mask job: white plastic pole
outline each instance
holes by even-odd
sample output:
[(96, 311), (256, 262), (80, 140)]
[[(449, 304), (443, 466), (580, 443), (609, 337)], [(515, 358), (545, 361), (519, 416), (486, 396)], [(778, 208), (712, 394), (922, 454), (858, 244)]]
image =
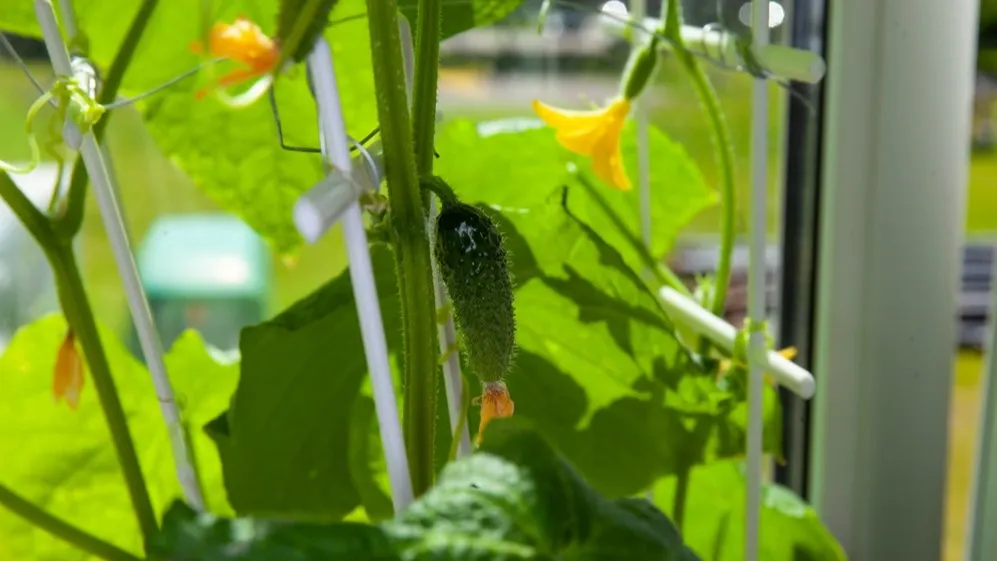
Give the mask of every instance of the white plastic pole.
[[(752, 92), (750, 233), (748, 284), (748, 316), (755, 327), (763, 326), (766, 319), (766, 251), (768, 160), (768, 84), (765, 78), (754, 78)], [(761, 505), (763, 434), (763, 375), (766, 364), (766, 331), (754, 328), (749, 334), (748, 421), (746, 451), (746, 492), (745, 561), (758, 560)], [(769, 40), (769, 0), (752, 0), (754, 50), (761, 51)]]
[[(685, 326), (706, 337), (721, 348), (729, 352), (733, 350), (738, 331), (735, 327), (723, 319), (714, 315), (690, 298), (667, 286), (659, 289), (659, 296), (668, 315), (674, 322)], [(814, 396), (815, 380), (810, 372), (773, 351), (768, 351), (765, 357), (768, 363), (764, 365), (765, 371), (772, 375), (776, 383), (788, 389), (803, 399), (809, 399)]]
[[(777, 78), (811, 84), (820, 82), (826, 71), (826, 63), (820, 55), (813, 52), (781, 45), (770, 44), (757, 46), (755, 53), (762, 67), (769, 71)], [(711, 59), (731, 67), (745, 67), (731, 34), (717, 28), (705, 28), (687, 25), (682, 25), (681, 34), (686, 48), (698, 55)], [(600, 20), (607, 30), (618, 35), (624, 35), (629, 24), (625, 13), (617, 3), (606, 2), (603, 8), (603, 16)], [(642, 27), (649, 30), (659, 29), (661, 23), (661, 19), (645, 18)], [(667, 50), (672, 47), (666, 42), (660, 42), (661, 50)]]
[[(652, 241), (649, 138), (649, 119), (646, 105), (639, 97), (634, 103), (634, 117), (636, 128), (637, 166), (637, 179), (639, 198), (639, 208), (642, 239), (646, 247), (650, 249)], [(647, 34), (635, 31), (631, 36), (631, 57), (636, 57), (648, 39)], [(632, 18), (637, 21), (643, 21), (646, 16), (646, 0), (631, 0)]]
[[(82, 137), (81, 154), (89, 176), (115, 260), (124, 288), (131, 314), (168, 430), (178, 478), (186, 501), (191, 507), (199, 511), (204, 509), (203, 496), (193, 467), (180, 417), (164, 364), (159, 339), (137, 270), (120, 212), (99, 147), (92, 132), (88, 130)], [(60, 32), (51, 0), (35, 0), (35, 11), (55, 73), (60, 76), (71, 76), (72, 70), (68, 53)]]
[[(344, 212), (341, 220), (349, 262), (349, 268), (357, 309), (366, 359), (371, 378), (383, 450), (386, 461), (395, 512), (403, 511), (413, 500), (410, 475), (391, 371), (377, 292), (361, 210), (358, 202), (354, 201)], [(345, 127), (330, 47), (321, 36), (308, 57), (307, 61), (318, 109), (322, 151), (327, 162), (347, 178), (352, 175), (352, 163), (349, 153), (349, 142)]]
[[(463, 381), (459, 353), (457, 349), (457, 337), (452, 315), (448, 311), (445, 321), (438, 323), (438, 340), (443, 363), (444, 386), (447, 399), (451, 430), (452, 434), (456, 432), (461, 416), (467, 414), (462, 408)], [(411, 30), (408, 21), (403, 17), (399, 17), (399, 25), (407, 90), (411, 104), (414, 75), (414, 54)], [(432, 262), (435, 304), (437, 310), (443, 309), (448, 303), (446, 291), (434, 258)], [(455, 436), (459, 439), (456, 456), (459, 458), (470, 454), (472, 450), (467, 423), (464, 423), (461, 433)], [(435, 241), (435, 227), (438, 211), (435, 195), (430, 195), (430, 209), (428, 221), (431, 248)]]
[(984, 373), (981, 414), (978, 422), (979, 432), (977, 442), (974, 475), (967, 526), (968, 530), (964, 557), (965, 561), (976, 561), (990, 559), (997, 559), (997, 524), (997, 259), (995, 259), (991, 280), (991, 302), (989, 310), (990, 322), (990, 343), (987, 349), (986, 369)]

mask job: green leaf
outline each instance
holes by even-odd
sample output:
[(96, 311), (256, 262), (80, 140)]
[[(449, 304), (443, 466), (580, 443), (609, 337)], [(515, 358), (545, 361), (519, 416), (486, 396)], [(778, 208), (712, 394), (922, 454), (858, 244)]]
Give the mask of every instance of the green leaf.
[[(485, 26), (499, 21), (510, 15), (523, 4), (524, 0), (465, 0), (461, 1), (441, 0), (443, 7), (441, 34), (442, 39), (448, 38), (470, 29)], [(419, 0), (398, 0), (399, 9), (408, 20), (413, 29), (413, 38), (415, 37), (418, 7)]]
[[(356, 442), (356, 437), (367, 439), (358, 429), (351, 431), (351, 421), (365, 414), (356, 402), (366, 375), (366, 364), (349, 274), (345, 272), (270, 321), (243, 330), (240, 340), (242, 366), (239, 382), (227, 416), (210, 424), (223, 461), (226, 488), (231, 504), (240, 515), (290, 517), (323, 521), (339, 520), (372, 494), (369, 481), (361, 481), (359, 490), (351, 477), (360, 464), (351, 455), (363, 454), (369, 443)], [(392, 256), (385, 247), (372, 248), (372, 258), (388, 343), (391, 348), (400, 349), (400, 334), (397, 328), (397, 300)]]
[[(686, 499), (684, 532), (686, 541), (690, 547), (704, 558), (719, 561), (738, 561), (743, 559), (745, 480), (742, 461), (729, 460), (695, 468), (691, 471)], [(845, 561), (847, 557), (839, 544), (819, 519), (814, 509), (786, 487), (763, 481), (759, 559), (790, 559), (800, 561)], [(654, 488), (654, 502), (670, 510), (674, 499), (676, 478), (670, 477), (658, 481)]]
[(522, 420), (500, 420), (489, 426), (485, 447), (477, 453), (446, 466), (437, 485), (393, 519), (376, 526), (343, 523), (327, 525), (267, 522), (246, 519), (233, 521), (200, 516), (181, 504), (174, 505), (164, 519), (163, 529), (150, 544), (154, 559), (194, 561), (282, 559), (292, 561), (343, 559), (378, 559), (474, 561), (527, 559), (534, 560), (600, 560), (607, 559), (696, 561), (695, 555), (685, 547), (675, 526), (646, 500), (625, 499), (611, 502), (590, 488), (557, 453)]
[[(0, 459), (0, 480), (27, 498), (77, 526), (134, 553), (141, 553), (140, 537), (106, 424), (90, 378), (85, 381), (78, 411), (72, 411), (63, 403), (53, 403), (50, 384), (56, 353), (67, 328), (62, 316), (50, 315), (20, 329), (0, 359)], [(154, 504), (161, 509), (180, 495), (166, 429), (149, 373), (110, 332), (102, 329), (102, 338)], [(217, 364), (208, 354), (197, 332), (189, 331), (179, 337), (165, 359), (185, 424), (197, 427), (223, 408), (235, 385), (236, 367)], [(0, 509), (0, 541), (11, 559), (84, 560), (89, 557)], [(190, 431), (200, 477), (204, 483), (208, 505), (216, 512), (229, 513), (221, 487), (221, 472), (216, 452), (199, 430)]]
[[(518, 357), (507, 379), (518, 417), (530, 419), (577, 467), (596, 489), (619, 498), (641, 491), (662, 475), (677, 472), (687, 466), (743, 453), (745, 423), (744, 398), (717, 385), (714, 366), (700, 365), (681, 347), (665, 319), (656, 297), (617, 252), (567, 210), (578, 188), (567, 190), (566, 203), (558, 193), (545, 205), (491, 212), (505, 236), (517, 287), (516, 300)], [(767, 388), (766, 426), (779, 423), (778, 399), (773, 388)], [(780, 452), (779, 431), (767, 430), (766, 451)]]
[(445, 467), (438, 484), (396, 519), (382, 525), (401, 550), (403, 559), (458, 559), (462, 560), (525, 559), (695, 559), (685, 548), (677, 531), (667, 518), (645, 501), (609, 501), (586, 484), (523, 419), (503, 419), (490, 424), (480, 452)]
[[(442, 126), (437, 138), (437, 149), (442, 154), (435, 171), (448, 180), (463, 200), (483, 202), (504, 207), (527, 208), (542, 202), (564, 185), (577, 186), (569, 200), (569, 207), (580, 220), (595, 229), (599, 236), (618, 251), (632, 269), (641, 270), (645, 262), (637, 248), (641, 239), (638, 190), (623, 192), (604, 185), (590, 172), (591, 166), (587, 161), (568, 152), (557, 143), (552, 129), (544, 127), (539, 120), (519, 118), (478, 123), (468, 120), (457, 120)], [(671, 248), (680, 230), (699, 212), (717, 203), (716, 193), (707, 188), (698, 167), (681, 145), (673, 141), (657, 128), (651, 127), (649, 133), (649, 151), (655, 156), (651, 168), (651, 191), (653, 232), (651, 254), (656, 259), (663, 258)], [(626, 167), (636, 185), (636, 146), (634, 125), (629, 121), (622, 134), (621, 147)], [(498, 174), (481, 170), (500, 170)]]
[[(207, 84), (208, 71), (202, 71), (198, 77), (184, 80), (138, 104), (150, 132), (161, 151), (182, 169), (219, 207), (242, 218), (283, 254), (292, 254), (302, 243), (292, 221), (293, 206), (298, 197), (312, 187), (324, 175), (319, 155), (285, 151), (279, 146), (273, 114), (265, 98), (239, 111), (222, 105), (213, 95), (198, 101), (193, 94)], [(174, 0), (159, 3), (122, 82), (122, 94), (130, 96), (147, 91), (195, 67), (201, 60), (187, 48), (190, 42), (201, 39), (201, 24), (201, 0)], [(366, 19), (362, 18), (331, 24), (324, 34), (333, 51), (338, 84), (349, 133), (358, 139), (376, 127), (376, 107), (370, 101), (374, 94)], [(74, 1), (80, 29), (89, 36), (93, 60), (105, 74), (139, 5), (138, 0), (96, 1)], [(315, 106), (306, 83), (305, 68), (299, 64), (289, 75), (280, 77), (275, 87), (286, 144), (315, 147), (319, 146)], [(278, 5), (277, 0), (214, 1), (214, 21), (231, 22), (241, 13), (256, 21), (267, 34), (275, 33)], [(4, 2), (0, 9), (0, 28), (40, 38), (30, 2)], [(332, 21), (365, 13), (364, 0), (341, 0), (332, 13)], [(216, 77), (237, 66), (224, 62), (213, 69)]]
[(377, 527), (360, 524), (342, 524), (330, 525), (270, 522), (250, 519), (231, 520), (199, 515), (183, 503), (177, 502), (165, 514), (161, 530), (150, 542), (150, 553), (154, 561), (274, 561), (329, 561), (333, 560), (386, 561), (398, 559), (386, 537)]

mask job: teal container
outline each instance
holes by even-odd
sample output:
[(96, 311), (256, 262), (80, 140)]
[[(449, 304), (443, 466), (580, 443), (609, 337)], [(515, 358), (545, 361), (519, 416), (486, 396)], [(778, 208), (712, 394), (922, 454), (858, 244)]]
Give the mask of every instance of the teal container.
[[(272, 257), (266, 244), (252, 229), (239, 219), (224, 213), (172, 215), (159, 219), (150, 228), (137, 253), (137, 265), (164, 350), (168, 350), (176, 338), (188, 328), (197, 329), (208, 344), (222, 351), (231, 351), (238, 348), (239, 332), (243, 327), (261, 322), (268, 315), (268, 304), (272, 283)], [(136, 332), (131, 324), (128, 338), (129, 346), (137, 357), (143, 357)]]

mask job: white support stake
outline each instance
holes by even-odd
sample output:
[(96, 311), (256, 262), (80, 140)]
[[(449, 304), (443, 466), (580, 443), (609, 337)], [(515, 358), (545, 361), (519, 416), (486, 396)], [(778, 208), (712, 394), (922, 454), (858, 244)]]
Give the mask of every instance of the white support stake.
[[(443, 364), (444, 382), (452, 435), (456, 432), (461, 416), (467, 414), (462, 408), (463, 381), (457, 344), (457, 337), (452, 314), (447, 312), (446, 320), (442, 323), (438, 322), (438, 339), (441, 355), (444, 359)], [(414, 54), (411, 30), (408, 21), (403, 17), (399, 17), (399, 27), (408, 97), (411, 105), (414, 76)], [(436, 309), (440, 310), (449, 304), (446, 291), (434, 259), (432, 263), (435, 303)], [(467, 423), (463, 425), (459, 438), (456, 457), (468, 456), (472, 450)], [(430, 211), (427, 225), (430, 236), (430, 243), (433, 248), (435, 241), (435, 227), (438, 211), (435, 195), (430, 194)], [(441, 114), (437, 111), (437, 123)]]
[[(143, 353), (156, 390), (168, 431), (178, 477), (187, 503), (197, 511), (204, 510), (204, 504), (200, 486), (193, 468), (183, 428), (163, 360), (159, 339), (137, 270), (121, 215), (99, 147), (92, 132), (88, 130), (82, 137), (81, 154), (90, 179), (119, 273), (123, 283), (129, 307)], [(72, 69), (68, 53), (50, 0), (35, 0), (35, 12), (43, 33), (44, 40), (55, 74), (62, 76), (72, 76)]]
[[(708, 338), (719, 347), (729, 352), (733, 350), (738, 330), (725, 320), (714, 315), (690, 298), (670, 287), (660, 288), (659, 296), (668, 315), (674, 322), (688, 327), (697, 333)], [(779, 385), (785, 387), (803, 399), (810, 399), (814, 394), (815, 382), (811, 373), (774, 351), (768, 351), (766, 356), (767, 360), (765, 367)]]
[[(649, 131), (649, 119), (646, 104), (638, 98), (634, 103), (633, 111), (636, 128), (637, 166), (637, 178), (639, 197), (639, 208), (642, 239), (646, 247), (650, 250), (652, 243), (651, 201), (650, 178)], [(631, 0), (632, 12), (632, 18), (637, 21), (643, 21), (646, 16), (646, 0)], [(646, 34), (642, 33), (634, 33), (631, 38), (631, 58), (637, 56), (647, 39)]]
[[(345, 211), (341, 219), (349, 262), (349, 268), (359, 320), (366, 359), (371, 378), (383, 450), (386, 461), (395, 513), (403, 511), (413, 500), (410, 474), (389, 361), (387, 347), (367, 238), (359, 203), (355, 201)], [(321, 36), (308, 56), (307, 62), (318, 110), (322, 152), (327, 162), (347, 178), (351, 178), (352, 164), (330, 47)]]
[[(763, 326), (766, 319), (766, 252), (768, 160), (768, 84), (765, 78), (754, 78), (752, 93), (751, 152), (751, 186), (749, 264), (748, 279), (748, 316), (755, 327)], [(745, 561), (757, 561), (759, 553), (763, 448), (763, 377), (766, 364), (766, 332), (754, 328), (749, 334), (748, 421), (746, 445), (746, 486)], [(753, 48), (759, 51), (769, 42), (769, 0), (752, 0), (752, 24)]]

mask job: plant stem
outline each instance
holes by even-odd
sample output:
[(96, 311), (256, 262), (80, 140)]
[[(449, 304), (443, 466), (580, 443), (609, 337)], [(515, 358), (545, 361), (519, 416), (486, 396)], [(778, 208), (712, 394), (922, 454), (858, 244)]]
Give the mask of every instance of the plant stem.
[(106, 420), (108, 424), (118, 460), (145, 543), (158, 531), (157, 521), (121, 403), (118, 396), (91, 307), (84, 288), (78, 265), (72, 250), (72, 245), (67, 243), (55, 248), (50, 259), (57, 283), (60, 301), (66, 318), (82, 348)]
[(707, 114), (710, 126), (716, 161), (720, 172), (722, 215), (720, 253), (715, 282), (715, 292), (710, 310), (718, 317), (722, 317), (725, 309), (725, 301), (731, 274), (731, 263), (735, 240), (736, 216), (736, 197), (734, 181), (734, 158), (730, 132), (717, 94), (698, 61), (686, 48), (681, 36), (681, 19), (679, 0), (668, 0), (665, 23), (664, 35), (673, 43), (675, 54), (690, 78), (693, 86)]
[(56, 242), (51, 226), (48, 220), (20, 190), (6, 172), (0, 172), (0, 196), (12, 210), (31, 235), (47, 254)]
[(691, 469), (688, 467), (681, 467), (677, 474), (675, 493), (673, 498), (672, 513), (673, 522), (681, 535), (684, 525), (685, 511), (687, 500)]
[(401, 304), (404, 358), (404, 429), (414, 496), (418, 497), (432, 486), (434, 470), (434, 441), (437, 388), (437, 349), (431, 255), (428, 240), (427, 223), (420, 186), (416, 172), (398, 27), (396, 0), (367, 0), (368, 17), (378, 112), (385, 163), (390, 221)]
[[(133, 55), (159, 0), (143, 0), (111, 65), (98, 96), (98, 102), (103, 105), (107, 105), (115, 101), (126, 71), (131, 62)], [(82, 225), (88, 178), (87, 171), (81, 158), (77, 158), (73, 165), (68, 193), (68, 203), (65, 215), (56, 221), (54, 225), (57, 233), (64, 239), (72, 239), (79, 231)], [(102, 141), (107, 126), (113, 111), (107, 111), (92, 129), (98, 144)]]
[(15, 493), (4, 485), (0, 485), (0, 504), (32, 525), (41, 529), (89, 554), (108, 561), (141, 561), (139, 558), (121, 549), (114, 545), (88, 533), (53, 515)]
[(158, 530), (156, 519), (131, 437), (99, 335), (93, 313), (86, 295), (71, 241), (63, 242), (57, 238), (51, 224), (21, 192), (6, 173), (0, 173), (0, 196), (14, 212), (42, 248), (52, 267), (57, 283), (60, 303), (67, 321), (73, 330), (83, 349), (112, 438), (133, 506), (145, 540)]
[(413, 85), (413, 115), (414, 145), (417, 172), (421, 178), (432, 173), (434, 158), (434, 145), (438, 83), (438, 73), (442, 10), (442, 2), (438, 0), (419, 0), (416, 36), (415, 71)]

